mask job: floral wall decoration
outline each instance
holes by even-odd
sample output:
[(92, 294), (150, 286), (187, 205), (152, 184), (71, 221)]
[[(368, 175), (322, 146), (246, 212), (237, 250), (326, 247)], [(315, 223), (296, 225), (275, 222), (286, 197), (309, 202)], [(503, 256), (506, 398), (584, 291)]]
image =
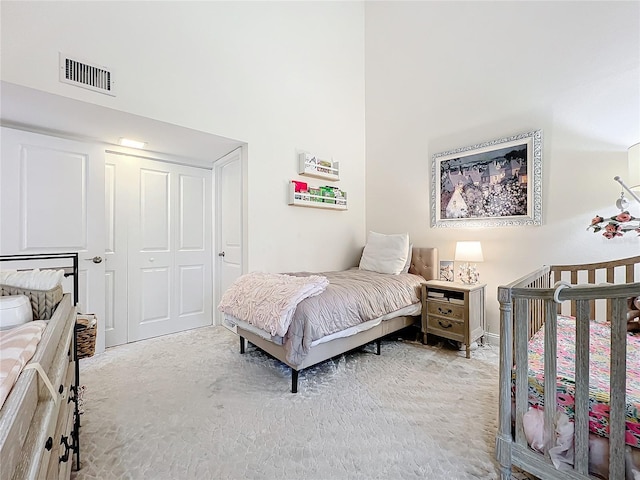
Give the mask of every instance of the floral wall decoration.
[(627, 211), (623, 211), (616, 215), (605, 218), (601, 216), (597, 215), (593, 218), (591, 224), (587, 229), (592, 229), (594, 233), (602, 232), (603, 236), (609, 239), (622, 236), (628, 232), (634, 232), (640, 236), (640, 219), (633, 216)]

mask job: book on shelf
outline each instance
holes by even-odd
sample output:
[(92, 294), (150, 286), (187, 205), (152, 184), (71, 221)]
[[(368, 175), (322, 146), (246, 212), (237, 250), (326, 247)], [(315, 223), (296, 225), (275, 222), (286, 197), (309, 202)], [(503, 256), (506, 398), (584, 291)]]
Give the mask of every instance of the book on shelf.
[(462, 305), (464, 305), (464, 299), (453, 298), (449, 298), (449, 302), (452, 303)]
[(443, 298), (444, 296), (444, 292), (429, 290), (426, 294), (430, 297), (439, 298)]

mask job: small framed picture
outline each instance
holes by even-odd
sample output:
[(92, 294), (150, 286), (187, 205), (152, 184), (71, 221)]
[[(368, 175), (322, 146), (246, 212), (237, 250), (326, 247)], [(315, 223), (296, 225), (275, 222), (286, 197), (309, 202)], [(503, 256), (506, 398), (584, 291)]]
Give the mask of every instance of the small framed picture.
[(454, 261), (450, 260), (441, 260), (439, 263), (440, 272), (439, 277), (440, 280), (454, 282)]

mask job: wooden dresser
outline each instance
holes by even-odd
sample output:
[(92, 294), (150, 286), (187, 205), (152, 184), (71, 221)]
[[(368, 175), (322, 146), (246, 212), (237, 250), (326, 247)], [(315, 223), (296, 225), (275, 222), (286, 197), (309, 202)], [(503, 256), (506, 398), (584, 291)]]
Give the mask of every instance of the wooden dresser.
[[(28, 364), (38, 364), (43, 372), (33, 368), (22, 371), (0, 411), (0, 480), (41, 479), (70, 479), (74, 451), (78, 446), (78, 435), (74, 428), (77, 402), (76, 393), (76, 363), (74, 348), (76, 311), (69, 294), (65, 294), (44, 332), (34, 355)], [(52, 390), (46, 385), (42, 373), (50, 380)]]

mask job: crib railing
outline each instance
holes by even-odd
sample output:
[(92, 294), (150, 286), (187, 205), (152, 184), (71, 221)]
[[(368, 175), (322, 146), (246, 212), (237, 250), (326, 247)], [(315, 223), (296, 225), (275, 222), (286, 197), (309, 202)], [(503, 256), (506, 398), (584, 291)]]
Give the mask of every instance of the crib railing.
[[(589, 458), (589, 320), (611, 320), (609, 475), (610, 480), (621, 480), (625, 478), (626, 311), (628, 297), (640, 294), (638, 267), (640, 256), (622, 261), (578, 266), (544, 267), (508, 285), (498, 288), (501, 322), (500, 394), (499, 430), (496, 442), (496, 455), (501, 467), (503, 480), (510, 478), (511, 466), (515, 465), (542, 478), (588, 479)], [(554, 446), (555, 435), (557, 359), (557, 315), (563, 304), (568, 305), (576, 319), (576, 340), (574, 442), (574, 469), (569, 471), (556, 471), (550, 459), (549, 449)], [(529, 449), (521, 420), (528, 409), (528, 339), (545, 324), (544, 401), (544, 456)], [(595, 281), (598, 277), (597, 270), (605, 268), (607, 281), (616, 281), (615, 266), (622, 264), (625, 273), (621, 284), (576, 284), (586, 271), (587, 281)], [(511, 384), (512, 368), (515, 362), (515, 411), (512, 412)], [(607, 302), (606, 313), (597, 315), (595, 304), (601, 301)], [(557, 283), (563, 272), (569, 272), (569, 281), (562, 279), (562, 283)], [(512, 416), (515, 420), (514, 436), (512, 434)]]
[[(630, 258), (613, 261), (576, 265), (557, 265), (550, 267), (551, 275), (551, 284), (561, 281), (566, 281), (574, 285), (582, 283), (594, 284), (606, 282), (610, 284), (619, 283), (632, 283), (640, 281), (640, 256), (630, 257)], [(606, 318), (610, 318), (612, 307), (611, 300), (606, 300)], [(576, 310), (577, 306), (575, 302), (571, 302), (571, 315), (576, 317)], [(592, 312), (596, 312), (596, 302), (593, 298), (589, 303)], [(558, 305), (558, 311), (561, 312), (561, 305)], [(604, 317), (598, 316), (599, 319)]]

